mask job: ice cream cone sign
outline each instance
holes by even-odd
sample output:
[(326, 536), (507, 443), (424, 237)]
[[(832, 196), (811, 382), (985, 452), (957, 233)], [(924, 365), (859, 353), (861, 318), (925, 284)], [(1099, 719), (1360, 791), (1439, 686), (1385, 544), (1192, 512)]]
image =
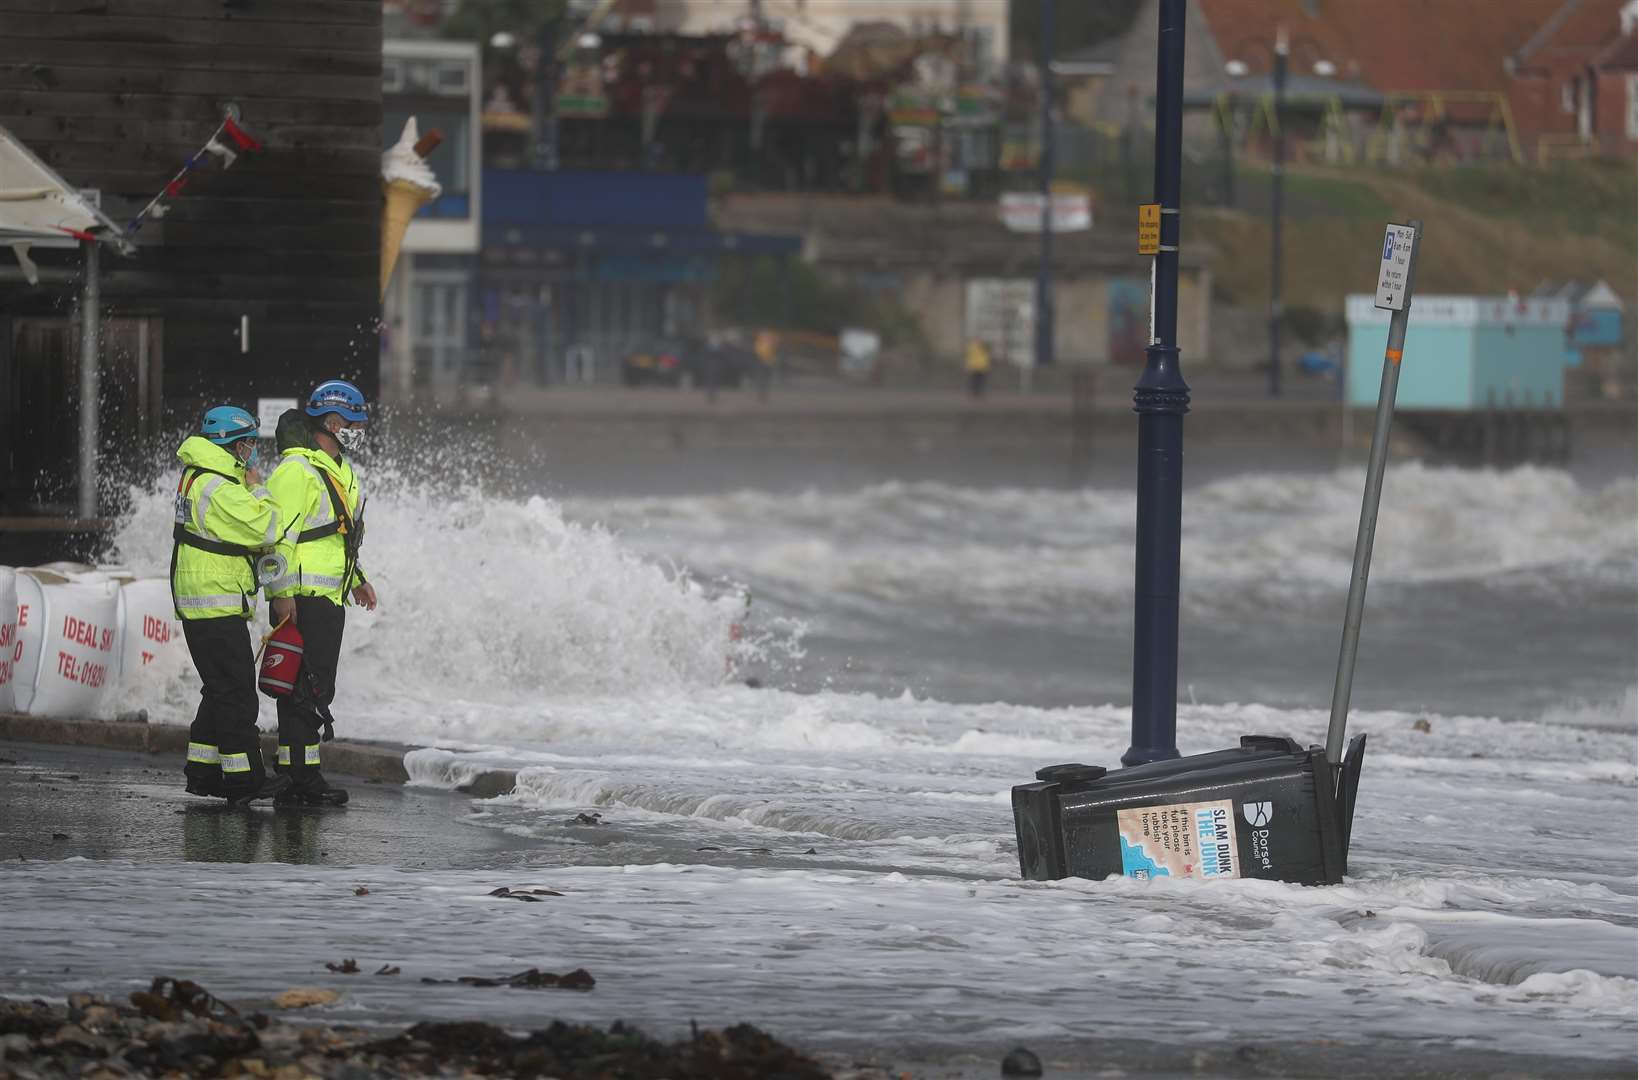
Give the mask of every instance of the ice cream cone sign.
[(442, 134), (435, 129), (423, 137), (419, 135), (416, 119), (412, 116), (406, 123), (399, 141), (382, 155), (382, 180), (385, 197), (381, 236), (380, 279), (381, 294), (384, 299), (410, 221), (419, 210), (439, 196), (441, 188), (425, 159), (442, 141)]

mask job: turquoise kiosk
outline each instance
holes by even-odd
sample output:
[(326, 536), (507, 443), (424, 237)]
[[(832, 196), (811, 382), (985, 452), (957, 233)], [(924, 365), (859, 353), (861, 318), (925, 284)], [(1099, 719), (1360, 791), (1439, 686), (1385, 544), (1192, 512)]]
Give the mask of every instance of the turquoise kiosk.
[[(1399, 410), (1482, 411), (1488, 408), (1557, 409), (1563, 405), (1567, 336), (1571, 321), (1571, 305), (1563, 299), (1428, 295), (1415, 298), (1415, 317), (1408, 329), (1405, 352), (1418, 358), (1418, 364), (1405, 366), (1398, 390)], [(1346, 400), (1350, 408), (1375, 408), (1381, 379), (1390, 313), (1376, 308), (1371, 295), (1356, 294), (1346, 297), (1348, 336)]]

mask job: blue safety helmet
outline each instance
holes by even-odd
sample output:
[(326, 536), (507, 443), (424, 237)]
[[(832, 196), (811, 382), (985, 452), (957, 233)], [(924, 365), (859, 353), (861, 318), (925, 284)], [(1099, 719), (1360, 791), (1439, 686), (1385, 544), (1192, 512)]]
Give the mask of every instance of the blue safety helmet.
[(331, 413), (338, 414), (348, 421), (363, 422), (368, 421), (368, 406), (364, 395), (353, 383), (342, 380), (330, 380), (319, 385), (312, 393), (305, 411), (309, 416), (318, 417)]
[(224, 405), (211, 408), (205, 413), (198, 433), (214, 444), (225, 447), (241, 439), (258, 437), (259, 421), (245, 410), (237, 407)]

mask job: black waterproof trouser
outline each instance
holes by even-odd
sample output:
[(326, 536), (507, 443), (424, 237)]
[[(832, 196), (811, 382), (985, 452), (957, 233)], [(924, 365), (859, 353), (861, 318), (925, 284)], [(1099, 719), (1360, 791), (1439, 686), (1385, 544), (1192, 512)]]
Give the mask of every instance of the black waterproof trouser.
[(295, 601), (297, 611), (296, 624), (303, 640), (301, 685), (294, 694), (277, 699), (278, 731), (278, 768), (289, 775), (293, 785), (299, 787), (322, 779), (320, 764), (321, 729), (325, 722), (317, 707), (327, 708), (335, 697), (335, 685), (344, 630), (345, 608), (325, 598), (298, 596)]
[(182, 620), (184, 636), (194, 665), (202, 681), (201, 701), (190, 729), (190, 747), (185, 772), (195, 789), (231, 795), (259, 788), (265, 777), (257, 726), (258, 704), (255, 661), (248, 621), (238, 615)]

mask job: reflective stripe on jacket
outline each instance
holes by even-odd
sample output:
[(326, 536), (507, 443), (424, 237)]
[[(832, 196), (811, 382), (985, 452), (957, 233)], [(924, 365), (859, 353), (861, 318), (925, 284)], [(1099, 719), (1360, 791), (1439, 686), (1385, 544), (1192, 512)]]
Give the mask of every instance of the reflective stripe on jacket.
[(348, 518), (356, 517), (361, 500), (360, 484), (348, 460), (337, 461), (322, 451), (293, 446), (282, 454), (280, 463), (269, 478), (268, 489), (278, 509), (277, 574), (266, 585), (269, 597), (307, 596), (324, 597), (343, 605), (350, 590), (366, 580), (361, 566), (354, 566), (350, 576), (347, 572), (346, 541), (341, 531), (303, 542), (300, 535), (332, 525), (337, 518), (329, 484), (339, 493)]
[[(261, 551), (272, 547), (277, 537), (277, 518), (274, 504), (265, 488), (250, 489), (244, 485), (245, 467), (227, 450), (197, 435), (187, 438), (176, 453), (185, 467), (176, 503), (175, 521), (189, 534), (207, 540)], [(176, 544), (172, 585), (178, 613), (187, 620), (235, 615), (250, 618), (257, 586), (255, 574), (247, 557), (213, 552), (184, 544)]]

